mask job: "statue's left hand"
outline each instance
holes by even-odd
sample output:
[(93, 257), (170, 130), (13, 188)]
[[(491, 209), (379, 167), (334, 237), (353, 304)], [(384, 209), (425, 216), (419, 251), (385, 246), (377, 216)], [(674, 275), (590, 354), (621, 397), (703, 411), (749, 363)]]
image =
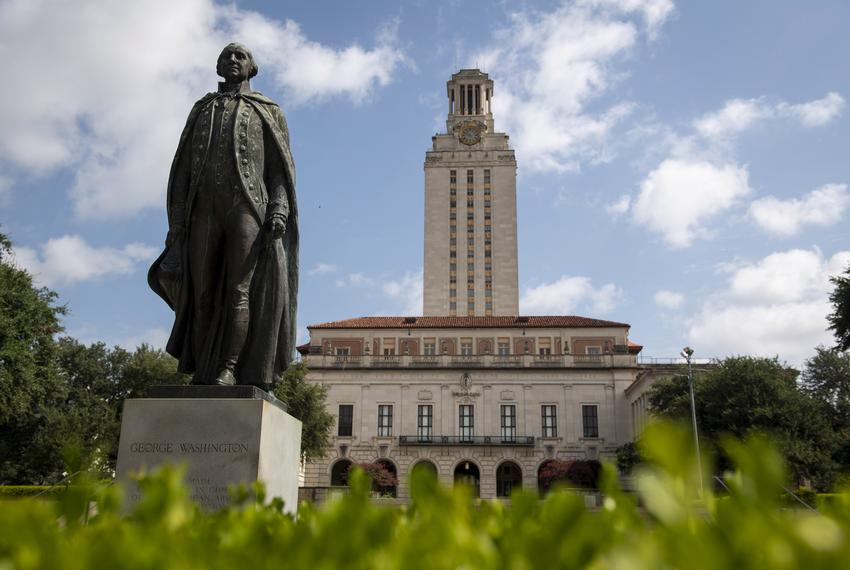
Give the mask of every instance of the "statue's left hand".
[(283, 236), (285, 232), (285, 219), (280, 216), (271, 216), (266, 222), (266, 229), (272, 238), (279, 238)]

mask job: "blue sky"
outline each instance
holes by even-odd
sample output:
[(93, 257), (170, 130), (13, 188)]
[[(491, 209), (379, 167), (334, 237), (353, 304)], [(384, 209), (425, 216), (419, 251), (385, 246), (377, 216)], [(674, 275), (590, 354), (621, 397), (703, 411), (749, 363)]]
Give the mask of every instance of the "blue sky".
[(6, 57), (6, 87), (0, 93), (0, 223), (15, 243), (17, 260), (68, 304), (67, 332), (77, 338), (132, 347), (143, 340), (161, 347), (171, 323), (171, 312), (147, 287), (144, 274), (165, 238), (164, 194), (168, 168), (191, 102), (215, 88), (214, 60), (224, 43), (238, 39), (253, 49), (261, 70), (253, 86), (281, 103), (289, 122), (297, 170), (302, 249), (299, 336), (304, 341), (307, 324), (371, 314), (407, 314), (421, 312), (423, 157), (446, 115), (445, 83), (457, 68), (480, 66), (495, 80), (495, 128), (509, 133), (518, 158), (518, 215), (521, 309), (525, 314), (576, 314), (628, 322), (647, 356), (673, 356), (688, 343), (703, 357), (743, 353), (775, 356), (798, 365), (831, 336), (826, 330), (828, 278), (850, 265), (850, 171), (847, 103), (850, 5), (845, 2), (673, 2), (669, 0), (582, 0), (574, 2), (234, 2), (51, 2), (0, 0), (0, 49)]

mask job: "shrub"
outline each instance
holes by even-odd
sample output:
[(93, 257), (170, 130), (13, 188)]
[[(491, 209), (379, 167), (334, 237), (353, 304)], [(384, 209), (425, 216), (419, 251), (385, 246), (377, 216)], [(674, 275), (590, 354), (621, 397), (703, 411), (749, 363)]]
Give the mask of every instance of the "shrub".
[(599, 512), (587, 511), (580, 496), (555, 490), (541, 501), (533, 493), (514, 493), (510, 503), (471, 500), (468, 489), (445, 489), (426, 473), (414, 473), (411, 480), (412, 506), (402, 509), (380, 507), (369, 501), (370, 480), (360, 469), (351, 472), (351, 493), (336, 497), (320, 507), (301, 505), (297, 519), (283, 513), (280, 500), (263, 506), (264, 495), (259, 485), (253, 494), (235, 491), (232, 505), (216, 513), (204, 513), (190, 501), (176, 469), (164, 469), (141, 481), (142, 498), (130, 511), (123, 511), (117, 487), (92, 488), (97, 509), (84, 525), (90, 495), (81, 492), (79, 501), (8, 500), (0, 510), (0, 568), (30, 569), (41, 568), (159, 568), (167, 570), (274, 568), (418, 569), (565, 568), (686, 568), (693, 570), (723, 568), (771, 570), (796, 568), (827, 569), (846, 567), (850, 554), (850, 495), (839, 495), (819, 513), (781, 508), (780, 496), (788, 478), (780, 455), (763, 439), (724, 442), (724, 450), (736, 468), (725, 477), (730, 492), (720, 501), (709, 487), (700, 495), (698, 473), (688, 431), (650, 428), (642, 439), (645, 460), (634, 476), (645, 515), (636, 511), (635, 498), (618, 490), (613, 466), (604, 465), (600, 483), (606, 498)]

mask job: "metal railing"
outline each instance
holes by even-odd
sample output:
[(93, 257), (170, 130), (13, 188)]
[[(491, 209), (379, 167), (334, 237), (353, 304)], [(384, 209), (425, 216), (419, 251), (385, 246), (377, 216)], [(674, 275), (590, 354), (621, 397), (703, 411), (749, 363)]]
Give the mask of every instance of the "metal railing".
[[(435, 355), (412, 354), (376, 355), (340, 355), (311, 353), (304, 357), (308, 366), (316, 368), (406, 368), (410, 367), (451, 368), (541, 368), (612, 367), (633, 367), (640, 363), (650, 363), (647, 359), (637, 360), (634, 355), (613, 353), (595, 354), (518, 354), (500, 355), (496, 354), (454, 355), (445, 354)], [(653, 359), (652, 363), (659, 364), (658, 359)]]
[(453, 436), (437, 435), (433, 436), (401, 435), (399, 441), (399, 446), (490, 446), (534, 446), (535, 440), (534, 436), (503, 436), (499, 435), (487, 436)]

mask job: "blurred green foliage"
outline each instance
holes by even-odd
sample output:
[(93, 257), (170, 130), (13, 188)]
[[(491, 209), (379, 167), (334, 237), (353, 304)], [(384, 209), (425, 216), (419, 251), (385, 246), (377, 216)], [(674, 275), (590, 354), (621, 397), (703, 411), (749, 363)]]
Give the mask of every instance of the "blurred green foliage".
[(5, 503), (0, 511), (0, 568), (27, 570), (36, 568), (193, 569), (207, 568), (414, 569), (648, 568), (831, 569), (845, 567), (850, 557), (850, 499), (841, 494), (817, 511), (782, 508), (780, 496), (787, 477), (781, 454), (763, 438), (751, 437), (745, 443), (729, 439), (721, 444), (736, 468), (724, 475), (729, 495), (717, 498), (710, 488), (701, 491), (689, 432), (669, 425), (652, 425), (641, 442), (644, 461), (635, 471), (638, 496), (620, 492), (612, 465), (603, 468), (604, 507), (594, 512), (586, 509), (580, 496), (557, 490), (541, 501), (535, 494), (515, 493), (510, 503), (473, 500), (467, 488), (443, 489), (428, 472), (416, 471), (411, 482), (412, 504), (405, 508), (385, 508), (371, 503), (369, 478), (359, 469), (351, 475), (352, 493), (335, 497), (320, 507), (303, 504), (296, 519), (283, 513), (279, 500), (263, 506), (263, 492), (235, 491), (233, 505), (217, 513), (204, 513), (190, 501), (179, 470), (165, 469), (142, 480), (143, 498), (130, 510), (123, 509), (118, 487), (99, 488), (81, 477), (74, 483), (78, 493), (68, 501), (19, 500)]
[[(723, 437), (730, 435), (741, 439), (757, 433), (769, 434), (787, 463), (795, 481), (794, 485), (811, 485), (820, 490), (830, 489), (838, 471), (849, 468), (836, 460), (840, 436), (824, 411), (824, 405), (797, 384), (798, 372), (782, 364), (777, 359), (737, 356), (724, 359), (718, 365), (695, 374), (694, 387), (699, 434), (704, 446), (718, 455), (718, 473), (729, 467), (731, 459), (721, 444)], [(691, 409), (685, 370), (681, 374), (655, 382), (649, 393), (650, 408), (660, 417), (685, 422), (690, 421)]]

